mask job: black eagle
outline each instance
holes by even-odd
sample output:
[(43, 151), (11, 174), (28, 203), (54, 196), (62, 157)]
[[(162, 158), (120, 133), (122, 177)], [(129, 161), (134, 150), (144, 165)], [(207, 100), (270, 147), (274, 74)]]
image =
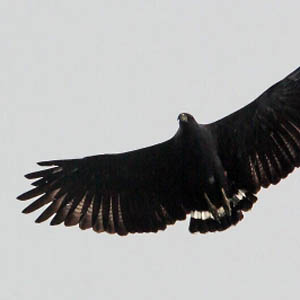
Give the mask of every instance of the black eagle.
[(40, 197), (22, 211), (28, 214), (48, 204), (48, 206), (37, 219), (37, 223), (43, 222), (52, 216), (51, 225), (63, 223), (67, 226), (79, 225), (81, 229), (93, 228), (96, 232), (116, 233), (120, 235), (131, 233), (156, 232), (179, 220), (184, 220), (187, 214), (191, 214), (189, 230), (193, 233), (198, 232), (204, 233), (224, 230), (242, 220), (244, 211), (250, 210), (257, 199), (255, 195), (262, 187), (266, 188), (271, 184), (276, 184), (300, 165), (300, 67), (285, 78), (271, 87), (253, 102), (232, 114), (214, 123), (203, 125), (196, 122), (192, 115), (185, 113), (179, 114), (179, 129), (173, 137), (165, 142), (145, 148), (120, 154), (105, 154), (76, 159), (44, 161), (37, 164), (49, 168), (25, 175), (27, 179), (36, 179), (32, 184), (35, 188), (17, 197), (20, 201)]

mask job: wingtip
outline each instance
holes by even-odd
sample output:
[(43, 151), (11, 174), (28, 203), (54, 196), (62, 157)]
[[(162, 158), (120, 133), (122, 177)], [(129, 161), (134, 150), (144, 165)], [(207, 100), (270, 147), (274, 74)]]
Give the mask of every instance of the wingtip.
[(38, 164), (36, 165), (43, 166), (51, 166), (56, 164), (54, 162), (56, 161), (40, 161), (36, 163)]
[(23, 212), (21, 213), (28, 214), (31, 212), (28, 210), (28, 207), (27, 207), (21, 211)]
[(296, 81), (300, 80), (300, 67), (298, 67), (298, 68), (288, 75), (287, 78), (291, 80)]
[(34, 178), (32, 174), (34, 173), (27, 173), (29, 174), (25, 174), (24, 177), (27, 179), (34, 179), (35, 177)]
[(44, 216), (40, 215), (35, 221), (35, 223), (39, 224), (45, 221), (46, 219), (42, 217)]
[(36, 163), (40, 166), (60, 166), (65, 164), (65, 163), (77, 161), (79, 159), (65, 159), (63, 160), (57, 160), (41, 161), (40, 161)]
[(27, 200), (26, 193), (22, 193), (22, 194), (16, 197), (16, 199), (22, 201)]

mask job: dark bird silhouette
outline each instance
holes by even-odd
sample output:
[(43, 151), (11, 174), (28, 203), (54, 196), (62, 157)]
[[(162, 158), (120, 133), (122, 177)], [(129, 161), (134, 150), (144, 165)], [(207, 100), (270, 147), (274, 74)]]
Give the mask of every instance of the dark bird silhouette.
[(93, 228), (96, 232), (116, 233), (120, 235), (131, 233), (154, 232), (166, 229), (167, 225), (173, 224), (178, 220), (184, 220), (187, 214), (191, 214), (189, 230), (193, 233), (198, 232), (204, 233), (224, 230), (238, 223), (243, 217), (243, 212), (250, 210), (257, 199), (256, 195), (261, 187), (267, 188), (270, 184), (276, 184), (300, 165), (300, 68), (270, 88), (250, 104), (230, 115), (214, 123), (203, 125), (196, 122), (192, 115), (185, 113), (179, 114), (179, 129), (173, 137), (165, 142), (145, 148), (120, 154), (107, 154), (75, 159), (44, 161), (37, 164), (49, 168), (25, 175), (27, 179), (36, 179), (32, 184), (34, 188), (18, 197), (19, 201), (39, 197), (22, 211), (29, 213), (49, 204), (37, 219), (37, 223), (43, 222), (52, 216), (51, 225), (63, 223), (67, 226), (79, 225), (81, 229)]

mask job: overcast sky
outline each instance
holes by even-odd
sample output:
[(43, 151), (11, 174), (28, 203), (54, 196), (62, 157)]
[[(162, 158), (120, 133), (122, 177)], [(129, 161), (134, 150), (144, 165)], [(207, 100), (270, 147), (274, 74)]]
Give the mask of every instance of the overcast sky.
[(38, 225), (33, 222), (38, 214), (24, 215), (20, 211), (27, 205), (14, 199), (19, 194), (30, 188), (24, 174), (37, 169), (36, 161), (63, 158), (74, 158), (100, 153), (121, 152), (154, 144), (170, 138), (178, 129), (177, 116), (182, 111), (191, 112), (200, 123), (211, 122), (234, 111), (250, 102), (272, 84), (281, 79), (300, 65), (299, 17), (300, 1), (221, 1), (138, 0), (81, 1), (77, 0), (25, 1), (4, 0), (0, 2), (0, 71), (1, 191), (1, 247), (0, 265), (1, 299), (59, 300), (104, 299), (219, 299), (295, 299), (299, 293), (300, 261), (300, 227), (299, 169), (277, 186), (261, 192), (257, 203), (238, 226), (221, 233), (202, 235), (191, 235), (188, 231), (188, 221), (179, 222), (162, 233), (121, 237), (59, 226)]

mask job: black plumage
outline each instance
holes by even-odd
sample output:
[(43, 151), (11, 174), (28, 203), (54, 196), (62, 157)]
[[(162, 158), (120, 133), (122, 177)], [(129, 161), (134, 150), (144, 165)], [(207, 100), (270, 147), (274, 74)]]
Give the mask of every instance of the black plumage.
[(270, 88), (250, 104), (230, 115), (216, 122), (204, 125), (198, 124), (190, 114), (184, 113), (179, 115), (179, 128), (174, 137), (165, 142), (150, 147), (120, 154), (98, 155), (77, 159), (44, 161), (37, 164), (50, 168), (25, 175), (26, 178), (35, 180), (32, 184), (34, 188), (18, 197), (19, 200), (28, 200), (35, 197), (40, 197), (22, 211), (29, 214), (47, 204), (48, 206), (35, 222), (42, 222), (53, 216), (50, 224), (55, 225), (63, 223), (67, 226), (79, 225), (81, 229), (93, 228), (96, 232), (116, 233), (120, 235), (131, 233), (156, 232), (179, 220), (184, 220), (187, 214), (191, 214), (189, 231), (204, 233), (224, 230), (242, 220), (244, 211), (250, 210), (257, 199), (255, 195), (263, 187), (267, 187), (271, 184), (276, 184), (300, 165), (300, 67), (288, 76)]

